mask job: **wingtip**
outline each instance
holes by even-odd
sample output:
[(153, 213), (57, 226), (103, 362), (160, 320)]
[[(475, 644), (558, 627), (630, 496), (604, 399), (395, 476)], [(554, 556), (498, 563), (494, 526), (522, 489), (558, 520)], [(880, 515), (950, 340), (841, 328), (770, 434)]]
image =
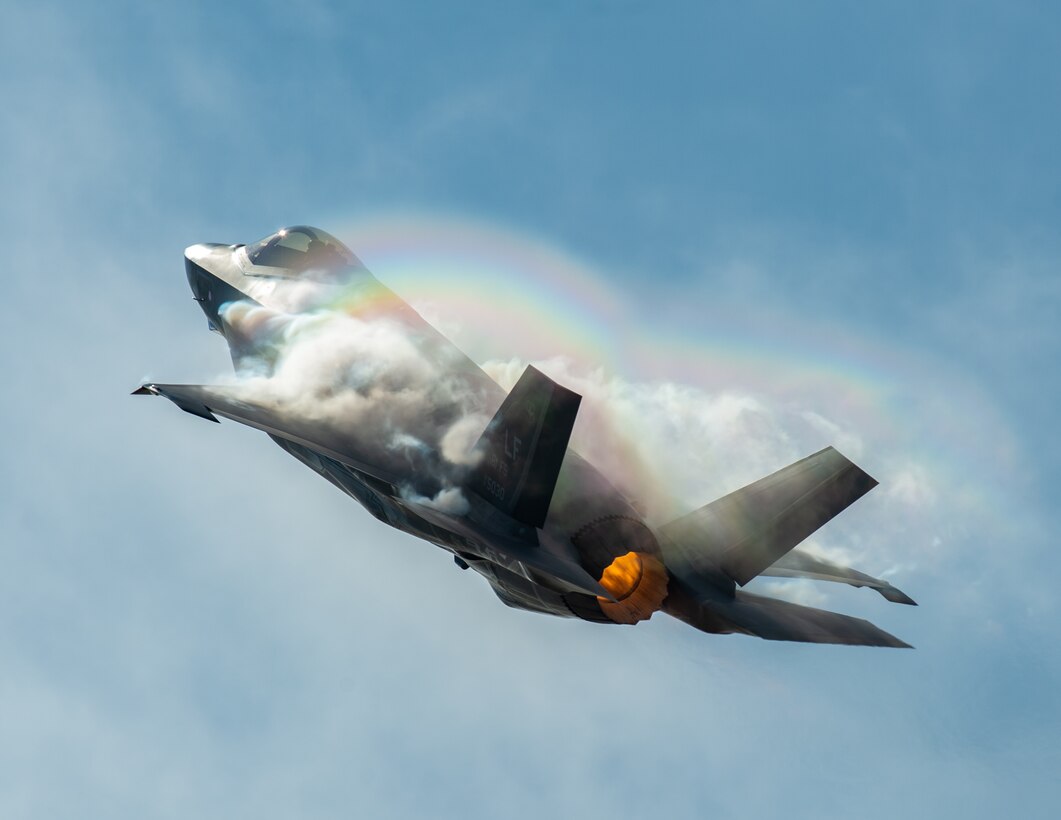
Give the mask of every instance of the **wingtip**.
[(894, 586), (888, 585), (878, 589), (878, 592), (890, 602), (914, 606), (919, 605), (912, 598)]
[(141, 386), (131, 395), (158, 395), (167, 398), (183, 411), (215, 423), (220, 423), (210, 409), (193, 391), (199, 389), (195, 386), (179, 385), (160, 385), (149, 383)]
[(876, 645), (892, 648), (909, 649), (914, 649), (915, 647), (905, 641), (890, 633), (880, 630), (881, 634), (886, 637), (887, 640)]
[(876, 627), (878, 634), (874, 639), (863, 642), (857, 641), (863, 645), (886, 648), (913, 649), (916, 647), (891, 634)]

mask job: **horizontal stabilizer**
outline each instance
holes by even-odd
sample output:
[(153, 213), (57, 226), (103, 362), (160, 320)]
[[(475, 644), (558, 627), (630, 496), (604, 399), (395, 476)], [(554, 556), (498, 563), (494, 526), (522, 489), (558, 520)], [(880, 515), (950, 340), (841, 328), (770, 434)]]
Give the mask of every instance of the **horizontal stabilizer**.
[(889, 601), (910, 605), (916, 605), (915, 601), (900, 590), (889, 583), (853, 569), (836, 565), (795, 548), (760, 574), (764, 576), (787, 577), (845, 583), (855, 587), (868, 587), (876, 590)]
[(481, 455), (480, 461), (468, 477), (466, 485), (495, 507), (520, 522), (539, 528), (544, 524), (582, 397), (556, 383), (532, 366), (528, 366), (487, 427), (475, 447)]
[(220, 416), (263, 431), (279, 438), (304, 446), (379, 480), (392, 484), (399, 484), (399, 478), (378, 465), (367, 463), (361, 454), (362, 448), (348, 434), (329, 426), (291, 414), (284, 414), (280, 408), (264, 405), (238, 386), (173, 385), (145, 384), (136, 390), (132, 395), (159, 395), (168, 399), (185, 411), (217, 423)]
[(660, 528), (666, 565), (681, 576), (693, 578), (701, 574), (721, 573), (743, 586), (776, 562), (799, 543), (874, 487), (878, 482), (836, 450), (829, 447), (705, 506)]
[(908, 644), (865, 620), (737, 590), (734, 596), (699, 595), (688, 586), (672, 578), (669, 595), (664, 604), (665, 612), (705, 632), (718, 633), (743, 633), (769, 640), (910, 648)]

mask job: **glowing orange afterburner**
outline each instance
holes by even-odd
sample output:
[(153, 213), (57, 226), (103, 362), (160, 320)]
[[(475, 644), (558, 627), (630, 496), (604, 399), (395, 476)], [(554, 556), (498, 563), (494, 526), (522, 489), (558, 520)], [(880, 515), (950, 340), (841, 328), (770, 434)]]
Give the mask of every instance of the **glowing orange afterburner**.
[(660, 608), (667, 595), (667, 571), (659, 559), (649, 554), (631, 551), (614, 559), (604, 570), (599, 582), (618, 600), (613, 602), (601, 597), (597, 599), (602, 611), (616, 623), (634, 624), (647, 619)]

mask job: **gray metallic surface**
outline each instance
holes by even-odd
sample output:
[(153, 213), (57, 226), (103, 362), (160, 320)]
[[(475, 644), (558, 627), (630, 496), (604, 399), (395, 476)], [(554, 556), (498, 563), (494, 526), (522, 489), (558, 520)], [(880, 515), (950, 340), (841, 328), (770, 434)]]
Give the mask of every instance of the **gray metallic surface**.
[[(199, 244), (186, 249), (188, 282), (211, 327), (226, 338), (236, 367), (251, 357), (268, 365), (269, 353), (226, 321), (224, 306), (241, 300), (287, 314), (313, 309), (334, 299), (381, 305), (429, 357), (436, 369), (460, 386), (469, 406), (494, 417), (476, 447), (486, 456), (476, 467), (458, 467), (427, 451), (422, 470), (415, 463), (398, 470), (383, 443), (361, 435), (350, 426), (313, 419), (262, 402), (239, 384), (228, 386), (146, 384), (134, 392), (164, 396), (185, 411), (215, 422), (221, 417), (264, 431), (283, 449), (363, 505), (376, 519), (452, 552), (457, 565), (481, 573), (506, 605), (537, 612), (609, 623), (597, 600), (617, 600), (598, 580), (611, 560), (630, 551), (661, 557), (670, 578), (663, 611), (707, 632), (748, 634), (774, 640), (907, 646), (866, 621), (735, 590), (759, 574), (814, 578), (872, 587), (891, 601), (913, 603), (887, 582), (791, 550), (803, 539), (871, 489), (877, 483), (831, 447), (654, 531), (607, 479), (566, 445), (581, 398), (530, 367), (509, 397), (482, 370), (369, 273), (343, 244), (316, 228), (290, 228), (291, 236), (326, 248), (328, 265), (295, 271), (259, 264), (271, 258), (300, 259), (298, 252), (283, 247), (284, 230), (247, 248), (241, 245)], [(462, 488), (468, 506), (457, 514), (423, 503), (443, 484)], [(306, 300), (305, 278), (313, 280), (312, 299)]]
[(878, 483), (831, 446), (711, 503), (661, 528), (668, 566), (682, 566), (684, 574), (714, 573), (718, 571), (742, 586), (772, 565), (799, 543), (874, 487)]
[(802, 578), (843, 583), (856, 587), (868, 587), (876, 590), (886, 599), (892, 602), (910, 605), (917, 605), (914, 600), (888, 582), (853, 569), (839, 566), (798, 549), (794, 549), (760, 574), (766, 576)]

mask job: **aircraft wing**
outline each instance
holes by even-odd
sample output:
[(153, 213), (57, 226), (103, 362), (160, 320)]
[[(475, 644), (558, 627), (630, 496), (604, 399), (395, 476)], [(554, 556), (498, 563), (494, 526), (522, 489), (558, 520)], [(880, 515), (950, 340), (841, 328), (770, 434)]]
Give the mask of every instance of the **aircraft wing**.
[(359, 452), (363, 449), (349, 436), (329, 426), (296, 416), (287, 415), (253, 400), (237, 387), (194, 385), (146, 384), (134, 391), (133, 395), (160, 395), (170, 400), (184, 411), (216, 423), (220, 416), (263, 431), (269, 434), (309, 448), (363, 473), (393, 485), (400, 484), (400, 477), (377, 465), (367, 462)]
[(672, 577), (664, 608), (665, 612), (702, 631), (713, 633), (743, 633), (769, 640), (911, 648), (908, 644), (865, 620), (737, 590), (732, 597), (697, 592), (690, 586)]
[(833, 448), (829, 447), (732, 493), (662, 527), (659, 532), (666, 566), (680, 576), (691, 578), (720, 571), (742, 586), (774, 564), (791, 549), (874, 487), (878, 482)]

